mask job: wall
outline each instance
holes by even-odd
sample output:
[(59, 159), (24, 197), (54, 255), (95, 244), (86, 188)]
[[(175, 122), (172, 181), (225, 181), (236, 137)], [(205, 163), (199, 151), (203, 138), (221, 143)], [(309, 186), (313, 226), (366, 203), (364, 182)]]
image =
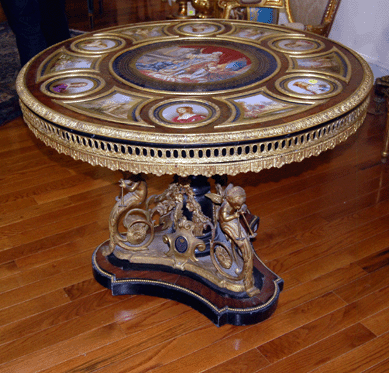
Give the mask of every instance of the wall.
[(375, 77), (389, 75), (389, 0), (342, 0), (329, 37), (351, 48), (359, 53), (368, 62), (372, 69)]

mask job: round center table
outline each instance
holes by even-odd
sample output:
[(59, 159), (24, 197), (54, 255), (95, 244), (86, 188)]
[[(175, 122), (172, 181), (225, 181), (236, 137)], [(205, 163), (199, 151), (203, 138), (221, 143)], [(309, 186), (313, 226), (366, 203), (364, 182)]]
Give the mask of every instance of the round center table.
[[(270, 316), (276, 308), (283, 281), (260, 261), (260, 242), (254, 242), (260, 219), (247, 208), (244, 188), (228, 183), (227, 176), (281, 166), (321, 153), (347, 139), (363, 123), (374, 78), (366, 62), (350, 49), (317, 35), (271, 25), (242, 21), (207, 19), (133, 24), (85, 34), (51, 47), (32, 59), (19, 74), (17, 86), (25, 121), (34, 134), (47, 145), (78, 160), (124, 172), (117, 198), (109, 218), (109, 238), (93, 252), (92, 265), (96, 280), (115, 294), (144, 294), (170, 298), (191, 306), (220, 326), (226, 323), (241, 325), (259, 322)], [(172, 182), (162, 194), (149, 196), (142, 174), (172, 174)]]

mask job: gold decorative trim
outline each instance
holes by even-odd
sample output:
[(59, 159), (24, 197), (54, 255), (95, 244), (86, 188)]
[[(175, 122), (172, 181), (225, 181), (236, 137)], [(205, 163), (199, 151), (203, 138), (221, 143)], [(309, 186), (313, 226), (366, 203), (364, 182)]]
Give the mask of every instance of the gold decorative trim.
[[(201, 21), (203, 22), (193, 21), (183, 22), (173, 27), (175, 32), (185, 36), (205, 36), (216, 35), (225, 32), (226, 28), (225, 25), (218, 22), (214, 22), (206, 20)], [(211, 30), (207, 31), (206, 29), (198, 29), (202, 26), (215, 27), (215, 30)], [(188, 27), (192, 27), (192, 31), (184, 31)], [(197, 29), (193, 29), (196, 25)]]
[[(86, 115), (108, 121), (144, 127), (155, 128), (155, 125), (146, 123), (141, 117), (140, 113), (143, 107), (158, 97), (152, 96), (141, 93), (134, 93), (114, 86), (110, 90), (95, 96), (89, 97), (84, 99), (70, 100), (62, 101), (64, 100), (56, 100), (55, 102), (73, 111)], [(90, 103), (103, 99), (104, 97), (108, 97), (115, 93), (121, 94), (130, 98), (138, 99), (139, 102), (134, 104), (135, 110), (135, 116), (138, 121), (131, 120), (127, 118), (119, 117), (113, 115), (103, 114), (98, 114), (90, 110), (80, 108), (75, 106), (75, 104), (80, 103)], [(101, 108), (101, 102), (98, 106)]]
[[(273, 39), (269, 44), (274, 49), (283, 53), (293, 55), (309, 55), (314, 52), (316, 53), (320, 51), (325, 48), (325, 44), (321, 40), (303, 36), (301, 35), (287, 35), (289, 36), (278, 37)], [(293, 40), (307, 42), (316, 44), (317, 47), (313, 49), (307, 49), (295, 50), (286, 48), (282, 48), (279, 44), (283, 41), (288, 41)]]
[[(373, 76), (367, 63), (361, 59), (361, 63), (365, 70), (363, 79), (360, 87), (346, 100), (331, 108), (306, 118), (268, 128), (259, 128), (243, 131), (237, 131), (207, 134), (188, 134), (174, 133), (175, 144), (218, 143), (237, 141), (249, 141), (255, 139), (265, 139), (269, 137), (285, 135), (319, 125), (324, 122), (334, 119), (350, 111), (362, 102), (369, 93), (373, 82)], [(117, 128), (102, 125), (97, 127), (90, 123), (80, 121), (60, 115), (53, 110), (41, 104), (35, 97), (31, 96), (25, 85), (24, 74), (28, 67), (28, 62), (22, 69), (17, 81), (17, 88), (20, 99), (30, 110), (46, 120), (74, 130), (78, 130), (96, 135), (115, 138), (127, 141), (134, 139), (138, 141), (145, 142), (165, 144), (171, 144), (171, 134), (141, 132), (132, 129), (131, 132)]]
[[(93, 93), (94, 94), (101, 90), (106, 84), (103, 78), (95, 75), (76, 74), (72, 74), (71, 77), (61, 76), (56, 76), (49, 79), (41, 84), (41, 90), (44, 94), (52, 97), (64, 99), (65, 98), (75, 98), (89, 95)], [(48, 88), (53, 82), (57, 81), (73, 79), (78, 79), (89, 80), (96, 80), (99, 84), (95, 87), (86, 91), (82, 91), (78, 93), (68, 94), (63, 94), (50, 91)]]
[[(158, 90), (151, 88), (141, 87), (142, 91), (150, 92), (156, 94), (175, 95), (179, 94), (185, 96), (192, 96), (195, 94), (201, 96), (222, 94), (229, 91), (231, 88), (221, 89), (221, 90), (186, 92), (163, 90)], [(109, 64), (109, 68), (111, 75), (118, 79), (122, 83), (134, 89), (139, 89), (139, 86), (126, 80), (121, 77), (114, 71), (113, 64), (116, 59), (121, 55), (128, 51), (132, 50), (136, 50), (139, 46), (135, 45), (123, 51), (118, 53), (110, 60)], [(280, 71), (280, 58), (271, 50), (261, 45), (260, 48), (271, 55), (277, 62), (277, 66), (273, 73), (258, 82), (253, 83), (244, 87), (245, 90), (250, 89), (269, 80), (274, 76)], [(249, 45), (258, 48), (258, 44), (249, 40), (241, 40), (239, 44), (245, 45)], [(214, 41), (218, 43), (222, 41), (214, 37), (202, 37), (201, 41), (205, 43), (208, 41)], [(198, 38), (194, 37), (186, 37), (179, 40), (187, 41), (189, 45), (192, 42), (198, 42)], [(143, 46), (151, 45), (154, 43), (152, 42), (144, 42)], [(246, 52), (249, 57), (251, 53)], [(236, 77), (239, 79), (239, 76)]]
[[(182, 98), (178, 99), (172, 99), (163, 101), (156, 104), (149, 110), (149, 117), (155, 122), (162, 126), (176, 129), (179, 128), (183, 129), (190, 128), (201, 127), (213, 122), (219, 118), (221, 112), (219, 107), (208, 101), (199, 99), (193, 99), (187, 98), (183, 99)], [(204, 120), (191, 122), (174, 123), (171, 121), (169, 122), (168, 120), (164, 121), (160, 120), (156, 115), (155, 117), (155, 111), (159, 108), (163, 106), (169, 105), (174, 106), (184, 107), (190, 105), (196, 105), (204, 107), (208, 106), (214, 110), (215, 114), (213, 116), (209, 109), (207, 110), (209, 118)]]
[[(337, 78), (342, 80), (347, 83), (351, 80), (352, 69), (349, 61), (344, 54), (338, 48), (334, 47), (328, 51), (316, 54), (312, 54), (300, 56), (287, 56), (289, 63), (289, 69), (285, 72), (291, 72), (295, 73), (297, 72), (314, 73), (318, 73), (323, 74)], [(296, 62), (300, 59), (312, 58), (312, 59), (331, 56), (333, 54), (338, 54), (346, 65), (347, 73), (345, 76), (341, 74), (335, 73), (329, 71), (317, 69), (311, 68), (313, 69), (303, 68), (298, 66)]]
[(273, 167), (280, 167), (286, 164), (302, 160), (332, 148), (344, 141), (358, 129), (365, 119), (369, 97), (361, 105), (342, 118), (332, 121), (326, 121), (327, 125), (309, 130), (304, 133), (291, 134), (288, 138), (254, 142), (246, 145), (217, 144), (190, 148), (177, 148), (173, 146), (161, 148), (157, 146), (143, 145), (125, 145), (107, 140), (92, 139), (55, 126), (38, 117), (21, 103), (25, 121), (36, 136), (59, 152), (94, 165), (99, 165), (114, 170), (124, 170), (135, 174), (144, 173), (152, 173), (159, 176), (165, 174), (175, 174), (180, 176), (203, 175), (208, 177), (218, 174), (235, 175), (239, 173), (256, 172)]
[(217, 35), (217, 37), (226, 37), (241, 40), (242, 38), (248, 41), (246, 36), (239, 36), (233, 35), (239, 32), (247, 29), (270, 30), (270, 32), (266, 35), (261, 36), (260, 39), (249, 38), (252, 42), (256, 42), (258, 43), (267, 38), (291, 36), (300, 37), (304, 37), (306, 34), (301, 34), (297, 32), (292, 34), (290, 30), (286, 29), (284, 30), (279, 27), (275, 27), (270, 24), (262, 25), (257, 22), (247, 21), (234, 21), (232, 20), (228, 23), (232, 29), (229, 31), (221, 35)]
[[(310, 155), (309, 150), (316, 154), (330, 148), (332, 139), (346, 138), (355, 131), (355, 127), (364, 114), (361, 110), (365, 110), (371, 88), (373, 84), (373, 75), (367, 63), (357, 54), (349, 50), (359, 74), (363, 74), (360, 85), (344, 99), (333, 106), (324, 105), (310, 115), (293, 121), (286, 116), (274, 125), (257, 125), (253, 122), (245, 126), (218, 127), (221, 123), (220, 117), (230, 115), (223, 112), (217, 121), (207, 124), (204, 131), (181, 128), (167, 130), (156, 127), (151, 127), (152, 121), (148, 116), (151, 107), (164, 99), (173, 99), (172, 95), (146, 94), (151, 100), (136, 109), (136, 117), (140, 121), (130, 128), (123, 125), (116, 125), (114, 121), (108, 122), (107, 118), (99, 117), (100, 122), (63, 115), (58, 109), (58, 101), (54, 100), (45, 105), (32, 95), (26, 82), (26, 75), (36, 59), (29, 62), (22, 69), (17, 80), (17, 88), (27, 122), (37, 136), (62, 152), (94, 164), (106, 165), (108, 168), (158, 174), (200, 175), (227, 174), (232, 175), (241, 172), (255, 171), (292, 162), (298, 156), (302, 159)], [(202, 100), (203, 95), (195, 93), (182, 94), (174, 92), (175, 100)], [(225, 99), (236, 95), (222, 97), (216, 95), (208, 100), (218, 106), (218, 100), (224, 101), (219, 110), (231, 109)], [(331, 123), (338, 124), (338, 128), (318, 138), (319, 130)], [(255, 22), (246, 22), (232, 21), (232, 26), (255, 26)], [(233, 90), (238, 97), (244, 95), (250, 88), (245, 87)], [(285, 139), (297, 139), (298, 147), (282, 144)], [(142, 97), (141, 89), (132, 90), (127, 87), (126, 91)], [(208, 40), (222, 42), (219, 35), (215, 38), (204, 38), (204, 42)], [(73, 75), (85, 74), (85, 69), (72, 71)], [(256, 41), (245, 41), (248, 45), (259, 46)], [(55, 52), (45, 59), (46, 63), (55, 56)], [(265, 26), (270, 30), (280, 30), (275, 26)], [(303, 136), (304, 144), (299, 144), (298, 136)], [(171, 29), (180, 22), (169, 22)], [(312, 97), (305, 96), (297, 99), (308, 99), (312, 103)], [(58, 72), (54, 77), (61, 77), (65, 72)], [(201, 38), (184, 38), (190, 42)], [(347, 118), (346, 122), (339, 123), (340, 118)], [(306, 34), (292, 33), (288, 37)], [(290, 95), (290, 102), (298, 100)], [(312, 140), (316, 135), (315, 141), (308, 141), (308, 134)], [(49, 79), (53, 76), (45, 75), (43, 79)], [(328, 80), (327, 74), (319, 74)], [(145, 45), (153, 42), (146, 39)], [(227, 31), (227, 21), (223, 21)], [(157, 22), (151, 25), (162, 25)], [(101, 61), (102, 56), (96, 61)]]
[[(343, 85), (337, 80), (331, 77), (324, 75), (320, 75), (316, 73), (301, 73), (299, 74), (290, 74), (280, 78), (275, 82), (275, 86), (280, 92), (292, 97), (303, 99), (308, 98), (314, 100), (323, 100), (337, 95), (342, 91)], [(323, 82), (327, 84), (328, 92), (324, 91), (320, 93), (321, 86), (325, 86)], [(295, 81), (292, 86), (297, 86), (295, 90), (285, 86), (289, 83)]]
[[(92, 263), (93, 267), (106, 277), (110, 279), (111, 283), (140, 283), (154, 285), (161, 285), (184, 292), (198, 299), (202, 302), (206, 304), (216, 312), (219, 314), (226, 313), (224, 312), (229, 311), (243, 313), (248, 313), (264, 309), (269, 306), (268, 305), (273, 303), (274, 299), (279, 296), (280, 288), (278, 284), (283, 280), (277, 277), (274, 281), (274, 292), (273, 294), (266, 303), (259, 306), (244, 308), (237, 308), (226, 306), (220, 309), (213, 304), (205, 298), (198, 294), (186, 288), (173, 284), (165, 282), (161, 280), (133, 279), (129, 279), (117, 280), (115, 276), (108, 272), (103, 270), (98, 264), (96, 258), (96, 254), (102, 245), (99, 245), (92, 255)], [(254, 252), (255, 257), (262, 263), (262, 262)]]
[[(84, 74), (88, 72), (93, 73), (99, 73), (99, 66), (102, 60), (105, 56), (105, 54), (97, 57), (96, 56), (84, 55), (79, 54), (69, 51), (62, 47), (54, 52), (43, 61), (40, 65), (38, 69), (36, 78), (36, 82), (39, 82), (45, 79), (55, 76), (63, 75), (64, 74), (68, 75), (79, 74)], [(54, 64), (60, 58), (54, 59), (61, 54), (65, 56), (69, 56), (82, 59), (86, 61), (87, 60), (91, 61), (91, 66), (87, 68), (73, 68), (75, 67), (64, 68), (59, 70), (47, 72), (45, 71), (52, 69)]]
[[(174, 38), (172, 39), (178, 38), (178, 35), (172, 34), (166, 30), (172, 25), (170, 23), (166, 23), (166, 21), (161, 21), (161, 23), (156, 22), (151, 25), (149, 24), (140, 23), (133, 26), (129, 26), (121, 27), (120, 28), (116, 27), (112, 29), (107, 29), (95, 35), (102, 36), (114, 35), (118, 36), (125, 37), (131, 40), (135, 44), (143, 42), (147, 40), (156, 41), (154, 40), (162, 37), (167, 38)], [(151, 29), (153, 27), (159, 27), (162, 35), (148, 36), (145, 32), (143, 37), (138, 37), (135, 31), (135, 35), (124, 31), (133, 30)], [(138, 35), (141, 35), (141, 32), (138, 31)]]
[[(223, 101), (230, 107), (231, 115), (224, 123), (215, 126), (215, 128), (222, 128), (234, 126), (238, 127), (250, 124), (255, 124), (259, 121), (263, 123), (270, 120), (275, 120), (284, 116), (284, 113), (274, 115), (269, 112), (251, 119), (240, 118), (238, 123), (235, 119), (237, 114), (236, 111), (235, 106), (231, 101), (236, 101), (239, 99), (247, 98), (263, 94), (276, 101), (280, 101), (289, 102), (290, 106), (288, 112), (290, 115), (300, 113), (308, 110), (320, 104), (323, 104), (327, 100), (314, 100), (310, 101), (306, 99), (302, 100), (296, 98), (278, 95), (272, 92), (266, 87), (258, 89), (242, 94), (237, 94), (221, 97), (219, 101)], [(291, 106), (296, 105), (294, 109)], [(301, 107), (297, 107), (298, 104)]]

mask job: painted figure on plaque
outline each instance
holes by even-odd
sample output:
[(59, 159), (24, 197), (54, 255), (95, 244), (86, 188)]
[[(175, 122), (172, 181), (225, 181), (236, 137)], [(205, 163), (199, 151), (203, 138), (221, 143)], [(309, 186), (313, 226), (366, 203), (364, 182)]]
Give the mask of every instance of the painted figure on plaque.
[(206, 116), (201, 114), (197, 114), (193, 112), (193, 108), (190, 106), (181, 106), (176, 109), (178, 116), (172, 117), (172, 121), (176, 123), (191, 123), (201, 121), (207, 118), (206, 117)]
[(90, 39), (92, 40), (87, 40), (82, 42), (80, 45), (81, 49), (87, 50), (90, 51), (98, 51), (108, 49), (113, 47), (117, 44), (114, 41), (106, 39)]
[(242, 28), (236, 33), (232, 35), (235, 36), (243, 38), (248, 38), (254, 40), (258, 40), (266, 36), (271, 34), (271, 32), (254, 28)]
[(279, 45), (282, 48), (293, 51), (305, 51), (309, 50), (317, 48), (316, 47), (316, 43), (313, 42), (308, 40), (298, 39), (288, 39), (280, 42)]
[(162, 31), (160, 26), (156, 27), (152, 27), (138, 28), (133, 28), (126, 30), (122, 31), (122, 33), (131, 36), (137, 40), (141, 40), (149, 38), (159, 37), (163, 36)]
[(340, 57), (335, 54), (325, 56), (317, 57), (302, 58), (296, 59), (297, 66), (298, 68), (319, 70), (330, 73), (342, 74), (343, 76), (345, 70), (344, 65)]
[(57, 93), (77, 93), (82, 92), (84, 88), (88, 86), (87, 82), (78, 81), (76, 82), (71, 82), (63, 81), (53, 85), (52, 90)]
[(70, 55), (63, 53), (65, 54), (60, 54), (53, 64), (50, 68), (50, 73), (64, 70), (73, 69), (86, 69), (91, 68), (94, 59), (77, 57), (76, 56)]
[(164, 48), (157, 50), (152, 53), (146, 54), (139, 59), (136, 64), (136, 68), (144, 75), (160, 80), (169, 82), (192, 83), (204, 83), (222, 80), (237, 76), (245, 72), (250, 68), (251, 62), (248, 57), (237, 51), (228, 48), (218, 47), (191, 47), (178, 47)]
[(331, 88), (329, 84), (323, 81), (320, 81), (315, 79), (311, 79), (307, 81), (306, 80), (296, 81), (292, 85), (302, 90), (304, 94), (308, 94), (313, 95), (323, 94), (329, 92)]

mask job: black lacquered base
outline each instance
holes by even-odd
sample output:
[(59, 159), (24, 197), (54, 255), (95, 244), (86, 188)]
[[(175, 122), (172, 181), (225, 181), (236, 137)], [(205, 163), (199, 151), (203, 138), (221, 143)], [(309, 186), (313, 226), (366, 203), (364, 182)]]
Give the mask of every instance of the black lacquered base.
[(255, 283), (261, 286), (260, 293), (251, 297), (244, 293), (234, 293), (226, 291), (205, 280), (186, 271), (179, 271), (171, 268), (151, 265), (144, 266), (133, 264), (126, 260), (121, 260), (111, 256), (106, 258), (102, 253), (102, 249), (110, 242), (106, 241), (96, 249), (92, 256), (93, 270), (95, 278), (101, 285), (111, 290), (113, 295), (140, 294), (160, 297), (174, 300), (187, 305), (201, 313), (218, 326), (226, 324), (239, 325), (255, 324), (264, 320), (272, 315), (277, 306), (279, 294), (283, 287), (283, 280), (271, 271), (255, 256), (254, 261), (254, 271)]

